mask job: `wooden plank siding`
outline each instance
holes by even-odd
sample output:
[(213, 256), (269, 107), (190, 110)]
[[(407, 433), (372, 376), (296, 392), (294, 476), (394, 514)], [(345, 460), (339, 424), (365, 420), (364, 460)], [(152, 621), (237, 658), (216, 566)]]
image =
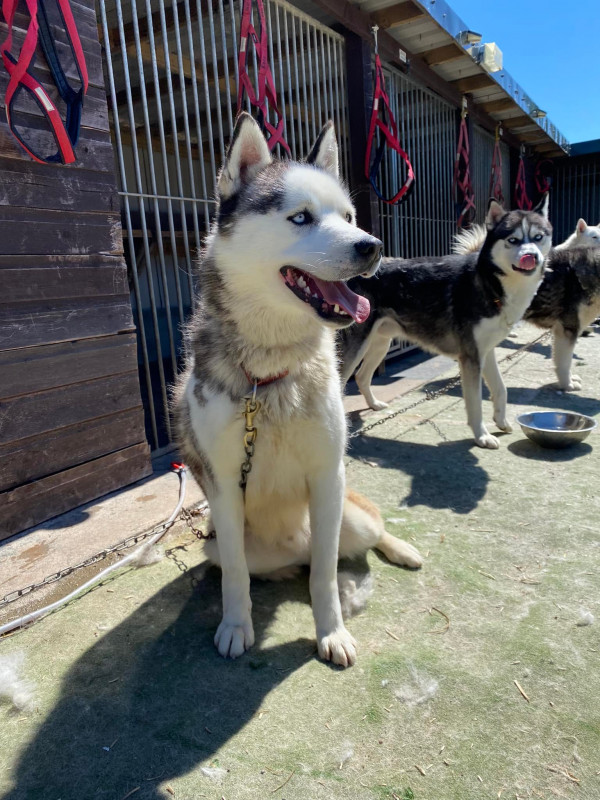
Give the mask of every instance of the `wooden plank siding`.
[[(120, 202), (117, 194), (97, 23), (93, 1), (77, 0), (71, 4), (86, 57), (91, 86), (84, 102), (80, 139), (76, 147), (77, 163), (68, 166), (35, 163), (20, 147), (8, 130), (3, 102), (8, 76), (0, 69), (0, 540), (148, 475), (151, 469), (139, 384), (137, 346), (121, 232)], [(48, 141), (47, 129), (39, 108), (32, 101), (19, 106), (19, 130), (34, 147)], [(34, 73), (54, 100), (58, 96), (41, 50), (35, 61)], [(22, 42), (29, 19), (21, 13), (16, 15), (14, 54)], [(63, 30), (55, 29), (59, 53), (69, 51)], [(0, 41), (6, 37), (6, 26), (0, 23)], [(66, 72), (72, 80), (77, 74), (72, 65)]]

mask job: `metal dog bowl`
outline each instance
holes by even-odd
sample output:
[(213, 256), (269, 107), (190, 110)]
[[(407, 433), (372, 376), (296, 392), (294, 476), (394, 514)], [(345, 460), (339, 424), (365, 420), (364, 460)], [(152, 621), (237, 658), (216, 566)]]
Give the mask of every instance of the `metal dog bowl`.
[(526, 436), (539, 445), (546, 448), (563, 448), (571, 446), (584, 440), (597, 425), (596, 421), (592, 418), (582, 414), (565, 411), (536, 411), (518, 415), (517, 420)]

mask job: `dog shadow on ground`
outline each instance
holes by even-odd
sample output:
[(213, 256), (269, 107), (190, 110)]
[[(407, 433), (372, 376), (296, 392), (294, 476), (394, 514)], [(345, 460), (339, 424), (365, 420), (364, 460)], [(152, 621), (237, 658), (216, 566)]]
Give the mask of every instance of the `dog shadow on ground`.
[(437, 509), (446, 508), (460, 514), (466, 514), (474, 510), (485, 495), (489, 477), (472, 450), (474, 446), (472, 439), (465, 439), (447, 442), (441, 441), (434, 445), (394, 439), (383, 439), (370, 435), (352, 440), (349, 455), (353, 458), (371, 461), (380, 468), (398, 470), (412, 477), (410, 492), (406, 497), (399, 498), (399, 505), (413, 506), (424, 505)]
[[(499, 363), (507, 354), (503, 354), (502, 350), (512, 350), (517, 351), (522, 349), (526, 346), (511, 337), (506, 337), (496, 348), (496, 356)], [(531, 345), (525, 347), (528, 353), (532, 353), (544, 356), (546, 358), (550, 359), (552, 352), (552, 346), (550, 342), (537, 342)]]
[(600, 398), (585, 395), (585, 385), (581, 390), (574, 392), (558, 391), (556, 383), (550, 383), (541, 387), (535, 388), (519, 387), (509, 388), (508, 393), (509, 412), (512, 404), (531, 406), (536, 406), (543, 410), (561, 410), (574, 412), (592, 416), (600, 412)]
[[(515, 405), (528, 405), (543, 408), (568, 410), (589, 415), (594, 415), (600, 411), (600, 399), (585, 395), (585, 383), (581, 390), (574, 392), (566, 392), (559, 389), (555, 379), (543, 385), (535, 387), (513, 386), (507, 386), (508, 417), (510, 422)], [(435, 394), (448, 384), (448, 379), (432, 380), (427, 383), (427, 391)], [(462, 398), (462, 388), (460, 383), (444, 391), (445, 395), (452, 398)], [(487, 401), (491, 399), (488, 387), (482, 381), (482, 399)], [(573, 372), (577, 373), (577, 364), (575, 363)], [(491, 425), (490, 431), (498, 435)]]
[[(236, 661), (221, 659), (212, 642), (220, 617), (220, 570), (202, 565), (197, 586), (192, 592), (190, 572), (167, 585), (83, 654), (65, 677), (60, 698), (39, 729), (34, 739), (26, 746), (14, 771), (14, 787), (2, 800), (79, 800), (86, 798), (117, 800), (135, 792), (135, 800), (158, 800), (165, 796), (158, 785), (210, 762), (211, 756), (255, 715), (267, 694), (315, 655), (316, 643), (306, 638), (267, 648), (256, 647)], [(253, 582), (253, 615), (257, 644), (261, 641), (281, 601), (309, 602), (307, 581), (306, 576), (280, 584)], [(205, 777), (206, 787), (198, 790), (220, 796), (217, 785)]]

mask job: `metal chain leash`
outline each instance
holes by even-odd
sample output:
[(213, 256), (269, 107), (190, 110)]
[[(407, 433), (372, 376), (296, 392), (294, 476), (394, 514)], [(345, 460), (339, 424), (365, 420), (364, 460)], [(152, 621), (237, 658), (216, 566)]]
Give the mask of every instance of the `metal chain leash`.
[(239, 485), (245, 493), (249, 473), (252, 468), (252, 462), (257, 434), (257, 429), (254, 425), (254, 418), (261, 408), (261, 404), (256, 398), (257, 387), (258, 383), (254, 381), (252, 394), (245, 396), (245, 407), (244, 414), (246, 418), (244, 439), (243, 439), (246, 458), (242, 463), (240, 469), (241, 477)]
[(196, 537), (199, 541), (214, 539), (216, 535), (214, 530), (212, 530), (205, 532), (200, 528), (195, 527), (194, 521), (196, 517), (205, 518), (209, 510), (208, 502), (205, 502), (193, 510), (182, 509), (181, 517), (186, 523), (188, 528)]
[(353, 439), (363, 435), (377, 426), (384, 424), (400, 415), (408, 412), (426, 402), (437, 398), (445, 394), (460, 383), (460, 377), (456, 377), (451, 379), (439, 389), (435, 391), (425, 390), (425, 394), (412, 403), (386, 415), (385, 416), (354, 432), (348, 435), (348, 439)]
[[(196, 527), (195, 523), (195, 519), (199, 517), (204, 520), (209, 512), (209, 506), (206, 500), (197, 507), (190, 510), (182, 509), (180, 517), (185, 521), (188, 528), (195, 536), (200, 541), (212, 540), (216, 538), (216, 532), (212, 530), (205, 532), (200, 528)], [(194, 567), (190, 568), (178, 554), (182, 550), (187, 553), (188, 544), (184, 544), (165, 550), (165, 556), (172, 561), (182, 574), (189, 574), (191, 585), (193, 589), (199, 586), (200, 582), (194, 571)]]
[[(164, 532), (170, 528), (173, 523), (162, 523), (149, 531), (131, 536), (111, 547), (103, 550), (74, 565), (65, 568), (49, 575), (40, 581), (10, 592), (0, 599), (0, 608), (25, 596), (39, 589), (49, 585), (82, 569), (105, 559), (110, 555), (132, 547), (157, 534)], [(190, 511), (182, 509), (180, 517), (184, 518), (197, 538), (207, 539), (214, 538), (214, 530), (205, 534), (188, 522), (196, 515), (205, 516), (208, 510), (208, 504), (205, 502), (196, 509)]]
[(163, 523), (149, 531), (129, 537), (110, 548), (107, 548), (89, 557), (83, 561), (58, 571), (47, 576), (41, 581), (11, 592), (0, 599), (0, 607), (12, 602), (38, 589), (51, 584), (81, 569), (92, 565), (104, 559), (113, 554), (137, 544), (154, 535), (167, 530), (171, 526)]
[[(436, 399), (445, 394), (461, 383), (460, 375), (450, 379), (441, 387), (434, 391), (424, 389), (424, 396), (419, 398), (412, 403), (386, 415), (370, 424), (348, 435), (349, 440), (356, 438), (363, 435), (378, 426), (384, 424), (400, 415), (408, 412), (422, 404), (428, 401)], [(529, 349), (536, 344), (540, 343), (551, 336), (551, 331), (546, 331), (535, 339), (518, 348), (515, 352), (507, 355), (498, 362), (500, 364), (508, 363), (516, 358), (520, 355), (526, 354)], [(447, 441), (447, 439), (434, 421), (430, 420), (422, 420), (431, 424), (441, 437), (443, 439)]]

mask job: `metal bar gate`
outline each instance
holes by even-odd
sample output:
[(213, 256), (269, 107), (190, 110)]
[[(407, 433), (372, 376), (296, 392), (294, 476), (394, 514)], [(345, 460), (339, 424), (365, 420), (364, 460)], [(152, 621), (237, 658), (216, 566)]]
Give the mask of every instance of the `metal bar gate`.
[[(237, 0), (98, 0), (105, 57), (106, 81), (122, 203), (123, 236), (138, 334), (140, 377), (148, 439), (154, 453), (171, 446), (172, 438), (169, 417), (169, 388), (181, 366), (182, 327), (192, 307), (194, 292), (194, 265), (214, 209), (214, 184), (233, 129), (237, 94), (237, 48), (241, 3)], [(282, 0), (265, 0), (271, 61), (287, 139), (295, 159), (306, 156), (322, 125), (329, 119), (334, 119), (342, 152), (341, 169), (348, 175), (344, 38)]]

